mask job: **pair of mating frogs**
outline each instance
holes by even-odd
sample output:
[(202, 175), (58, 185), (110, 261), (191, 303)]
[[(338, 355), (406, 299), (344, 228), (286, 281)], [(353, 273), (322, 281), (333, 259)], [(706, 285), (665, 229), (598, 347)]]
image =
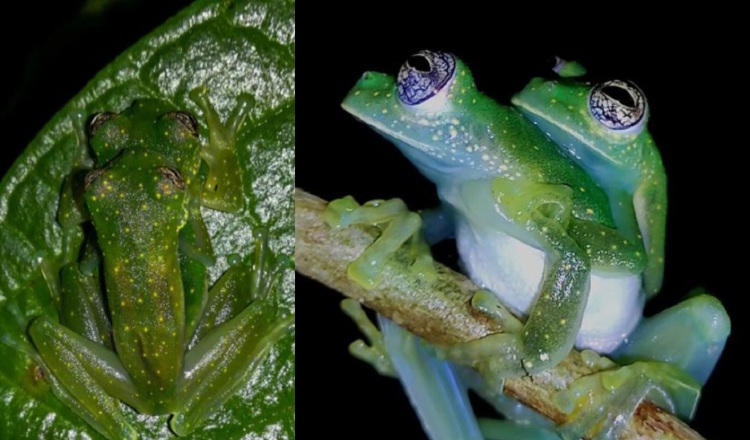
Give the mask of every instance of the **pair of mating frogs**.
[[(692, 417), (702, 387), (715, 365), (729, 333), (729, 318), (717, 299), (701, 293), (654, 317), (642, 320), (644, 301), (659, 292), (662, 283), (667, 195), (666, 178), (660, 155), (645, 125), (650, 112), (643, 92), (630, 81), (614, 80), (593, 84), (582, 80), (586, 70), (578, 63), (558, 61), (554, 79), (535, 78), (505, 106), (478, 92), (467, 65), (450, 53), (422, 51), (409, 58), (395, 77), (367, 71), (342, 103), (344, 109), (388, 139), (437, 187), (441, 209), (424, 213), (421, 221), (398, 200), (371, 202), (361, 206), (349, 197), (332, 202), (328, 209), (329, 224), (339, 227), (354, 224), (388, 225), (379, 239), (349, 266), (349, 276), (367, 289), (376, 286), (385, 260), (407, 240), (415, 260), (409, 270), (428, 275), (432, 260), (424, 239), (431, 243), (454, 236), (465, 272), (484, 289), (476, 294), (471, 303), (500, 320), (504, 332), (460, 345), (403, 349), (407, 333), (385, 319), (379, 318), (395, 376), (400, 377), (432, 439), (499, 437), (523, 432), (523, 438), (577, 438), (593, 433), (598, 438), (614, 439), (644, 395), (686, 419)], [(556, 396), (563, 412), (576, 412), (569, 422), (553, 431), (514, 426), (512, 421), (534, 417), (506, 414), (511, 422), (478, 426), (473, 416), (461, 417), (449, 412), (466, 411), (466, 404), (436, 403), (442, 399), (465, 400), (465, 390), (440, 395), (457, 374), (498, 408), (508, 409), (514, 404), (495, 392), (504, 379), (537, 374), (557, 365), (575, 347), (608, 354), (624, 364), (576, 381)], [(416, 366), (434, 362), (432, 379), (420, 378)], [(473, 367), (479, 374), (463, 372), (455, 364)], [(518, 322), (495, 298), (524, 319)]]
[(245, 205), (240, 167), (235, 156), (235, 138), (247, 116), (250, 100), (239, 97), (236, 109), (224, 125), (209, 102), (207, 89), (199, 87), (190, 94), (207, 119), (208, 142), (201, 142), (200, 125), (193, 115), (156, 100), (139, 100), (120, 113), (100, 113), (90, 118), (88, 140), (94, 168), (83, 165), (63, 185), (58, 218), (63, 231), (65, 262), (59, 274), (49, 274), (54, 297), (58, 298), (59, 322), (45, 315), (32, 321), (27, 330), (35, 349), (31, 353), (41, 367), (55, 395), (105, 437), (114, 440), (134, 440), (141, 437), (121, 409), (120, 400), (139, 412), (150, 415), (171, 414), (170, 429), (180, 436), (188, 435), (241, 388), (272, 346), (294, 326), (294, 316), (283, 316), (271, 291), (288, 260), (274, 258), (268, 249), (266, 234), (258, 227), (253, 247), (245, 256), (229, 255), (229, 267), (209, 290), (209, 268), (217, 262), (200, 207), (238, 213)]

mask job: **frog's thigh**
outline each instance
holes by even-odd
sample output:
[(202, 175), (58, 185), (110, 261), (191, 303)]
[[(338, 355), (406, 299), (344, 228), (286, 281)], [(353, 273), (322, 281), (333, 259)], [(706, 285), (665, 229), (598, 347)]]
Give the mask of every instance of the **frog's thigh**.
[(216, 327), (238, 315), (251, 301), (251, 269), (241, 263), (228, 269), (214, 285), (208, 293), (208, 297), (192, 338), (191, 348), (210, 331)]
[(79, 269), (77, 263), (70, 263), (62, 268), (60, 274), (61, 281), (62, 301), (61, 323), (68, 328), (92, 341), (103, 345), (107, 348), (112, 349), (113, 345), (110, 325), (106, 315), (104, 300), (99, 288), (98, 281), (95, 277), (84, 275)]
[(353, 225), (378, 225), (387, 224), (380, 237), (362, 253), (360, 257), (348, 266), (348, 276), (366, 288), (374, 288), (378, 283), (386, 261), (401, 245), (410, 240), (410, 251), (415, 260), (413, 269), (421, 273), (428, 274), (432, 266), (432, 258), (428, 246), (422, 237), (420, 231), (422, 224), (420, 216), (416, 213), (409, 211), (403, 201), (399, 199), (393, 199), (386, 201), (372, 201), (360, 206), (350, 196), (330, 203), (326, 211), (326, 220), (331, 226), (342, 227)]
[(679, 366), (702, 384), (706, 382), (721, 354), (730, 331), (730, 320), (720, 301), (713, 296), (702, 293), (694, 296), (652, 317), (644, 319), (639, 326), (630, 336), (627, 343), (618, 349), (613, 356), (622, 363), (640, 360), (654, 360), (666, 362)]
[(120, 411), (118, 398), (137, 408), (140, 406), (132, 382), (115, 354), (102, 346), (83, 337), (46, 317), (41, 317), (32, 322), (29, 333), (46, 367), (55, 376), (51, 379), (55, 393), (88, 422), (108, 438), (137, 439), (137, 434)]
[(185, 372), (177, 400), (182, 403), (182, 409), (170, 420), (170, 426), (175, 433), (181, 436), (187, 435), (218, 409), (242, 386), (265, 357), (276, 342), (284, 336), (294, 324), (294, 315), (280, 319), (276, 319), (277, 309), (265, 301), (255, 301), (237, 316), (212, 330), (192, 349), (185, 355)]

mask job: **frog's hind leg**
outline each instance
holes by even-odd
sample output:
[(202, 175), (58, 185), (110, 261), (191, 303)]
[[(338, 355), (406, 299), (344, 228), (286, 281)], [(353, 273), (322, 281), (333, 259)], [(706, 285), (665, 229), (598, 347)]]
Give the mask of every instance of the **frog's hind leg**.
[(110, 396), (117, 396), (128, 404), (142, 412), (145, 407), (139, 399), (132, 382), (116, 355), (99, 344), (91, 341), (46, 317), (40, 317), (33, 321), (29, 329), (29, 333), (48, 372), (56, 395), (78, 414), (107, 438), (135, 440), (139, 437), (120, 410), (118, 399)]
[(359, 340), (350, 345), (350, 352), (356, 357), (372, 365), (381, 374), (399, 379), (403, 386), (430, 440), (451, 440), (455, 439), (482, 440), (473, 411), (468, 399), (467, 390), (456, 376), (450, 363), (437, 358), (428, 344), (381, 315), (377, 315), (380, 330), (371, 322), (358, 302), (352, 299), (342, 300), (342, 308), (355, 322), (370, 342), (370, 346)]
[(721, 355), (731, 327), (729, 316), (719, 300), (697, 288), (690, 294), (688, 299), (652, 317), (644, 319), (628, 339), (612, 356), (619, 362), (624, 363), (651, 360), (666, 362), (679, 366), (702, 384), (706, 382)]
[(428, 277), (434, 273), (432, 256), (428, 245), (421, 233), (422, 222), (419, 214), (409, 211), (403, 201), (399, 199), (369, 201), (361, 206), (350, 196), (330, 202), (325, 212), (326, 222), (333, 227), (345, 227), (353, 225), (370, 225), (385, 226), (381, 236), (363, 252), (361, 256), (348, 266), (348, 277), (368, 289), (376, 288), (387, 260), (402, 245), (408, 241), (410, 255), (415, 259), (411, 267), (417, 275)]
[(289, 268), (289, 260), (285, 257), (274, 259), (269, 252), (267, 231), (258, 229), (255, 234), (255, 246), (250, 264), (240, 261), (238, 256), (229, 257), (231, 266), (210, 290), (206, 307), (185, 356), (185, 372), (180, 384), (176, 401), (181, 402), (181, 408), (170, 421), (171, 429), (180, 436), (187, 435), (217, 410), (243, 385), (265, 358), (277, 341), (286, 335), (294, 325), (294, 315), (279, 317), (280, 312), (277, 301), (272, 292), (284, 269)]
[(645, 319), (624, 344), (613, 355), (618, 361), (629, 365), (612, 369), (578, 379), (556, 397), (563, 410), (572, 413), (572, 419), (561, 429), (569, 438), (576, 438), (596, 426), (602, 426), (596, 438), (607, 439), (615, 438), (623, 424), (618, 421), (628, 419), (641, 401), (645, 398), (686, 420), (692, 418), (699, 399), (701, 386), (710, 375), (722, 351), (730, 330), (729, 318), (720, 302), (710, 295), (697, 294), (687, 300), (650, 318)]

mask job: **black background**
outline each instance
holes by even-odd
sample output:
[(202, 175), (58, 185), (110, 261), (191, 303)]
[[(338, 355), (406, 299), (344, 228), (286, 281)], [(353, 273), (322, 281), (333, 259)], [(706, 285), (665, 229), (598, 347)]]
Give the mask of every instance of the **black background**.
[[(680, 9), (662, 17), (635, 4), (618, 3), (612, 7), (573, 5), (553, 9), (531, 2), (514, 4), (506, 10), (491, 11), (463, 2), (442, 6), (425, 2), (349, 2), (346, 7), (309, 1), (298, 4), (297, 95), (297, 185), (329, 200), (349, 194), (361, 201), (401, 196), (414, 209), (435, 206), (434, 190), (392, 146), (341, 110), (338, 104), (364, 70), (395, 73), (408, 55), (425, 48), (453, 51), (473, 70), (479, 88), (500, 101), (506, 101), (532, 77), (545, 71), (549, 57), (556, 55), (580, 61), (599, 76), (632, 79), (647, 93), (652, 112), (649, 128), (661, 150), (670, 181), (666, 279), (663, 291), (647, 309), (652, 312), (678, 302), (693, 286), (703, 285), (723, 301), (735, 325), (724, 355), (707, 386), (693, 426), (708, 439), (726, 438), (741, 424), (730, 398), (745, 393), (745, 369), (739, 359), (745, 328), (740, 300), (745, 290), (746, 202), (747, 100), (747, 72), (739, 66), (747, 57), (745, 24), (732, 23), (733, 12)], [(5, 25), (0, 27), (4, 80), (0, 92), (0, 131), (4, 134), (0, 169), (4, 172), (37, 131), (110, 60), (189, 1), (165, 0), (157, 2), (127, 2), (96, 20), (76, 15), (82, 2), (21, 2), (2, 10)], [(425, 438), (397, 381), (382, 377), (347, 354), (347, 344), (362, 336), (337, 307), (342, 295), (298, 276), (297, 431), (303, 439), (323, 434), (326, 438)], [(457, 258), (449, 244), (440, 247), (439, 256), (450, 263)]]
[[(700, 284), (721, 299), (733, 319), (734, 330), (721, 361), (704, 390), (702, 402), (692, 426), (709, 439), (725, 438), (739, 423), (733, 420), (729, 398), (746, 370), (738, 364), (744, 314), (739, 304), (746, 242), (743, 217), (745, 160), (738, 155), (747, 150), (744, 135), (747, 73), (740, 70), (741, 58), (746, 56), (738, 44), (741, 30), (728, 24), (725, 17), (710, 17), (710, 10), (673, 11), (670, 17), (655, 17), (633, 4), (620, 3), (610, 10), (579, 5), (556, 11), (535, 3), (515, 4), (506, 11), (471, 8), (471, 2), (458, 2), (446, 7), (405, 1), (392, 4), (377, 1), (333, 11), (314, 10), (320, 6), (298, 4), (300, 31), (297, 53), (297, 185), (328, 200), (351, 194), (359, 201), (400, 197), (413, 209), (433, 207), (437, 201), (433, 188), (393, 146), (338, 107), (349, 89), (366, 69), (395, 74), (406, 57), (421, 49), (451, 50), (472, 69), (479, 89), (505, 103), (535, 75), (548, 74), (548, 59), (555, 55), (582, 62), (597, 77), (632, 79), (646, 92), (651, 108), (649, 127), (661, 151), (669, 180), (669, 213), (667, 231), (666, 277), (662, 293), (646, 308), (649, 314), (676, 303), (691, 289)], [(300, 433), (322, 432), (330, 438), (425, 438), (398, 382), (377, 375), (372, 368), (348, 356), (347, 345), (361, 336), (351, 321), (338, 310), (341, 295), (297, 275), (298, 333), (298, 425)], [(440, 247), (439, 256), (449, 262), (456, 261), (455, 252), (449, 244)], [(721, 30), (706, 30), (710, 23), (720, 23)], [(323, 417), (317, 414), (321, 407), (327, 412)], [(312, 406), (316, 413), (305, 412)]]

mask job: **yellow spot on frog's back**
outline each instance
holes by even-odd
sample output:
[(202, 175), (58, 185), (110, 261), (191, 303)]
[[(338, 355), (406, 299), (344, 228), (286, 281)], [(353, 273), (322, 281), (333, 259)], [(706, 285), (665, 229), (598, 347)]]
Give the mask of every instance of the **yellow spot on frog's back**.
[(561, 325), (565, 325), (567, 322), (567, 320), (565, 319), (561, 319), (560, 322)]
[(380, 92), (379, 91), (375, 91), (373, 94), (374, 98), (375, 97), (379, 96)]
[(588, 209), (587, 207), (586, 212), (589, 215), (593, 215), (594, 213), (593, 209), (589, 208)]

